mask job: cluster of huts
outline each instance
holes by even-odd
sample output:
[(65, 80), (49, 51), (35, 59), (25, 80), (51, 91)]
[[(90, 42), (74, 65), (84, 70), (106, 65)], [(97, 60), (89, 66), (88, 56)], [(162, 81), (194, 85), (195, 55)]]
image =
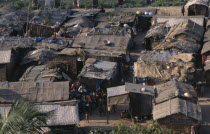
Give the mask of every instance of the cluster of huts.
[[(200, 4), (190, 0), (185, 9), (189, 14), (186, 16), (156, 16), (157, 10), (153, 9), (143, 9), (137, 13), (129, 12), (124, 12), (123, 9), (116, 9), (116, 12), (106, 12), (102, 9), (91, 9), (78, 11), (59, 9), (50, 9), (38, 11), (29, 14), (23, 11), (15, 11), (5, 14), (0, 12), (0, 115), (6, 116), (14, 99), (19, 97), (28, 98), (36, 103), (40, 110), (47, 111), (55, 110), (56, 114), (48, 120), (47, 127), (55, 131), (75, 133), (75, 126), (79, 121), (78, 100), (73, 100), (70, 96), (70, 84), (77, 80), (87, 88), (96, 91), (101, 90), (101, 85), (107, 92), (107, 107), (118, 111), (124, 110), (129, 111), (132, 117), (143, 119), (152, 118), (156, 121), (163, 127), (173, 129), (178, 133), (189, 133), (196, 130), (202, 119), (200, 106), (197, 103), (197, 95), (193, 85), (196, 80), (195, 75), (198, 56), (202, 46), (205, 29), (207, 30), (204, 37), (205, 44), (202, 51), (205, 66), (206, 74), (208, 73), (208, 32), (208, 21), (202, 16), (189, 16), (192, 15), (207, 15), (206, 6), (201, 2)], [(140, 29), (144, 31), (149, 30), (145, 37), (145, 46), (146, 50), (138, 54), (138, 60), (134, 63), (133, 70), (133, 83), (124, 82), (125, 78), (124, 71), (131, 59), (130, 51), (135, 47), (134, 34)]]
[[(206, 84), (208, 84), (208, 61), (209, 51), (208, 47), (209, 43), (208, 36), (209, 21), (204, 17), (208, 17), (208, 1), (201, 1), (191, 0), (184, 6), (185, 12), (185, 16), (160, 16), (156, 15), (151, 18), (151, 26), (145, 37), (144, 44), (146, 51), (143, 51), (139, 54), (138, 59), (134, 64), (134, 74), (133, 83), (126, 83), (122, 86), (107, 88), (107, 103), (108, 107), (114, 107), (114, 109), (130, 111), (131, 117), (135, 118), (144, 119), (151, 118), (155, 121), (162, 127), (172, 129), (176, 133), (198, 133), (202, 120), (202, 113), (201, 108), (197, 102), (199, 96), (197, 82), (201, 81), (205, 83), (205, 76), (206, 78)], [(204, 74), (200, 77), (196, 75), (197, 71), (201, 68), (201, 60), (200, 51), (202, 55), (202, 62), (204, 66)]]

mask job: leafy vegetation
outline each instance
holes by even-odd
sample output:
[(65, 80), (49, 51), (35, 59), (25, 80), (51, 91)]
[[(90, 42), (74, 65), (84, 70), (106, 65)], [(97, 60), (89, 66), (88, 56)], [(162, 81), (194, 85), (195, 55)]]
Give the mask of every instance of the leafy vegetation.
[(155, 2), (150, 5), (153, 6), (158, 6), (156, 7), (161, 6), (181, 6), (185, 4), (186, 3), (182, 0), (156, 0)]
[(9, 1), (1, 2), (0, 4), (0, 8), (5, 6), (9, 6), (8, 5), (18, 9), (26, 9), (29, 4), (29, 1), (28, 0), (24, 1), (19, 0), (15, 0), (13, 1)]
[(97, 130), (94, 130), (89, 133), (90, 134), (173, 134), (174, 132), (172, 130), (161, 128), (156, 124), (158, 123), (154, 123), (146, 127), (144, 126), (137, 125), (133, 125), (129, 127), (127, 127), (123, 125), (119, 125), (112, 131), (108, 133), (104, 132), (101, 131), (101, 129)]
[(47, 121), (48, 117), (51, 116), (52, 112), (42, 112), (37, 109), (33, 103), (24, 99), (17, 99), (13, 104), (8, 114), (5, 118), (1, 118), (0, 123), (0, 134), (27, 134), (36, 133), (38, 134), (42, 132), (41, 126), (45, 126)]

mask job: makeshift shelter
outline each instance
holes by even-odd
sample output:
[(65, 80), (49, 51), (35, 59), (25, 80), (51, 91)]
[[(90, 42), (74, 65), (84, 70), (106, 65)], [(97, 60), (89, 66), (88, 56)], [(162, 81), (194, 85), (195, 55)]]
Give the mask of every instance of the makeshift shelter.
[(29, 49), (33, 47), (35, 43), (36, 42), (34, 42), (28, 38), (16, 37), (0, 37), (0, 50), (9, 50), (14, 49), (12, 50), (21, 49)]
[(203, 37), (204, 29), (203, 27), (197, 24), (190, 20), (187, 20), (187, 21), (180, 23), (172, 27), (166, 36), (164, 41), (158, 45), (151, 49), (156, 50), (171, 50), (176, 52), (189, 53), (197, 53), (200, 48), (200, 43)]
[(178, 24), (188, 20), (188, 19), (201, 26), (204, 26), (205, 22), (204, 16), (160, 16), (156, 15), (158, 16), (154, 16), (152, 21), (152, 25), (155, 25), (161, 23), (166, 23), (166, 27), (171, 27)]
[(49, 10), (44, 10), (38, 13), (38, 15), (34, 16), (29, 22), (29, 24), (28, 31), (31, 37), (50, 37), (55, 34), (53, 33), (56, 32), (57, 32), (61, 26), (73, 13), (74, 12), (70, 10), (58, 9), (51, 9)]
[(152, 48), (156, 46), (164, 40), (169, 30), (169, 28), (167, 28), (165, 23), (159, 23), (157, 24), (152, 26), (148, 32), (146, 34), (145, 39), (144, 43), (145, 41), (146, 48), (147, 50), (151, 50)]
[(19, 10), (18, 11), (10, 12), (8, 12), (0, 16), (0, 36), (12, 36), (23, 35), (24, 33), (24, 26), (26, 23), (27, 19), (26, 15), (27, 17), (27, 12)]
[(176, 80), (172, 80), (165, 83), (158, 85), (154, 86), (156, 87), (157, 94), (155, 99), (155, 103), (157, 104), (162, 103), (171, 99), (175, 98), (179, 98), (190, 101), (191, 102), (197, 104), (197, 95), (193, 86), (192, 85), (181, 82), (175, 81)]
[[(53, 111), (53, 114), (49, 118), (47, 121), (47, 125), (42, 127), (49, 127), (53, 133), (56, 129), (56, 131), (62, 133), (64, 132), (73, 133), (71, 134), (75, 133), (75, 125), (80, 122), (79, 118), (78, 105), (77, 103), (79, 102), (71, 101), (63, 101), (59, 102), (53, 102), (41, 103), (37, 103), (35, 104), (36, 106), (40, 111), (47, 112)], [(6, 117), (8, 114), (11, 108), (11, 105), (0, 104), (0, 113), (2, 117)]]
[(179, 98), (175, 98), (167, 101), (153, 106), (153, 120), (158, 122), (158, 123), (161, 127), (162, 128), (166, 128), (174, 130), (176, 134), (184, 134), (195, 133), (199, 131), (196, 128), (196, 126), (200, 126), (199, 125), (202, 120), (202, 116), (201, 107), (198, 105), (186, 100), (183, 100)]
[(209, 0), (189, 0), (184, 7), (186, 17), (187, 16), (201, 15), (208, 16), (209, 14), (208, 10), (209, 4)]
[(72, 81), (71, 78), (67, 77), (69, 76), (67, 75), (63, 72), (62, 72), (61, 68), (58, 67), (48, 68), (47, 65), (42, 65), (38, 66), (32, 66), (28, 68), (20, 79), (19, 81), (36, 82), (45, 82), (56, 81), (60, 81), (65, 79), (66, 80)]
[(14, 65), (14, 60), (12, 55), (12, 51), (10, 50), (6, 51), (0, 51), (0, 82), (5, 81), (9, 81), (11, 79)]
[(93, 50), (101, 50), (110, 52), (110, 56), (113, 53), (117, 53), (126, 54), (126, 52), (129, 52), (129, 47), (130, 49), (133, 45), (133, 40), (129, 37), (122, 36), (110, 35), (102, 35), (86, 36), (82, 36), (80, 35), (76, 37), (72, 46), (74, 48), (92, 49)]
[(148, 86), (139, 84), (125, 83), (125, 89), (128, 93), (129, 92), (130, 103), (129, 107), (130, 111), (133, 116), (137, 116), (141, 118), (143, 118), (145, 116), (150, 116), (152, 113), (152, 102), (155, 96), (155, 91), (153, 86)]
[[(203, 47), (201, 51), (201, 54), (204, 56), (209, 56), (210, 54), (210, 41), (205, 43), (204, 43)], [(204, 60), (203, 63), (205, 62)]]
[(184, 53), (185, 54), (179, 54), (171, 56), (171, 58), (166, 62), (155, 61), (155, 59), (150, 61), (143, 61), (140, 59), (136, 62), (134, 64), (134, 77), (137, 79), (146, 79), (148, 78), (155, 82), (151, 82), (154, 83), (159, 83), (159, 82), (168, 80), (176, 78), (177, 80), (182, 81), (192, 81), (194, 78), (195, 67), (193, 62), (193, 58), (192, 54), (188, 54)]
[(15, 99), (19, 97), (27, 98), (28, 99), (35, 102), (49, 102), (56, 101), (69, 100), (69, 82), (5, 82), (0, 84), (0, 103), (10, 103)]
[(107, 106), (115, 106), (115, 110), (119, 111), (124, 110), (129, 110), (129, 105), (130, 101), (129, 96), (129, 92), (127, 91), (125, 91), (125, 85), (121, 86), (107, 88)]
[[(108, 87), (113, 86), (119, 82), (120, 81), (116, 79), (118, 74), (117, 63), (115, 62), (104, 61), (100, 61), (95, 59), (89, 58), (88, 60), (87, 58), (85, 65), (82, 70), (78, 76), (81, 80), (81, 84), (82, 83), (88, 87), (90, 89), (95, 90), (93, 89), (99, 90), (97, 89), (101, 88), (102, 84), (103, 84), (107, 87), (103, 87), (106, 89)], [(108, 84), (105, 84), (106, 83)]]

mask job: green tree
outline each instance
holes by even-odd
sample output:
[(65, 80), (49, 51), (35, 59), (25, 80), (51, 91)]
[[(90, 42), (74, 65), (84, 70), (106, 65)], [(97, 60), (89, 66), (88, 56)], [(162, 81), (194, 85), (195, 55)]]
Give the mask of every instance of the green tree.
[(40, 134), (42, 131), (41, 126), (46, 126), (47, 119), (51, 116), (53, 112), (43, 112), (38, 109), (37, 108), (34, 103), (24, 99), (17, 99), (12, 105), (10, 110), (8, 114), (5, 118), (1, 118), (0, 123), (0, 134), (30, 134), (35, 133)]

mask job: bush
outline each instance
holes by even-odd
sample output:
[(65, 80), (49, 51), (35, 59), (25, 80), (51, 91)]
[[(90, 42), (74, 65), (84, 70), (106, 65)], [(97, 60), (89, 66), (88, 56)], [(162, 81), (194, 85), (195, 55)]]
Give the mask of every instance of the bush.
[[(156, 122), (152, 124), (150, 124), (150, 125), (146, 127), (146, 126), (135, 125), (135, 124), (129, 127), (123, 126), (125, 125), (120, 125), (116, 126), (114, 130), (109, 133), (110, 134), (174, 134), (174, 132), (173, 131), (169, 129), (165, 129), (158, 126)], [(105, 134), (107, 133), (103, 133), (100, 129), (98, 130), (94, 130), (89, 133), (90, 134)]]
[(29, 4), (29, 1), (28, 0), (24, 1), (19, 0), (15, 0), (13, 1), (7, 1), (0, 3), (0, 7), (8, 6), (8, 5), (18, 9), (26, 9)]
[(156, 0), (155, 2), (150, 5), (153, 6), (180, 6), (185, 4), (186, 3), (182, 0)]

